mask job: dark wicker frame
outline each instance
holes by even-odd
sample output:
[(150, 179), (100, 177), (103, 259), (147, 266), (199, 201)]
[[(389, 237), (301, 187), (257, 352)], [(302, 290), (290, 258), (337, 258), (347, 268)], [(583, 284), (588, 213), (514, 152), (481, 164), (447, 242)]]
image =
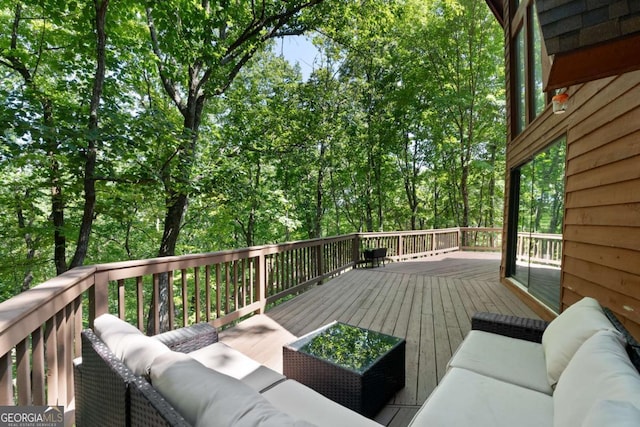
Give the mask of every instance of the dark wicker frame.
[(607, 308), (603, 308), (605, 314), (613, 324), (619, 332), (621, 332), (625, 338), (627, 342), (627, 352), (629, 356), (631, 361), (639, 372), (640, 374), (640, 344), (628, 331), (623, 325), (620, 321), (611, 310)]
[(322, 394), (326, 397), (344, 406), (370, 418), (374, 417), (387, 402), (401, 389), (405, 386), (405, 379), (406, 371), (405, 364), (406, 342), (403, 338), (400, 341), (373, 363), (368, 369), (361, 373), (340, 366), (336, 364), (302, 352), (289, 345), (283, 347), (283, 374), (288, 378), (296, 380)]
[[(188, 422), (156, 391), (146, 379), (135, 375), (110, 351), (104, 342), (89, 329), (81, 332), (82, 344), (82, 359), (74, 362), (74, 380), (76, 403), (76, 425), (80, 427), (85, 426), (189, 426)], [(154, 336), (174, 351), (189, 352), (219, 341), (216, 328), (206, 323), (203, 323)]]
[(484, 312), (477, 312), (472, 317), (472, 329), (488, 332), (539, 343), (541, 342), (543, 333), (549, 323), (542, 320), (492, 313)]

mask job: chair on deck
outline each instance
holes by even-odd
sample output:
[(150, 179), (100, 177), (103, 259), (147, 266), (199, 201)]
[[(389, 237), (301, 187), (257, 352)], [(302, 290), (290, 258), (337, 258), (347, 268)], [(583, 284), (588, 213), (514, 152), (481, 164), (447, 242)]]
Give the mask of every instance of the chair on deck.
[(387, 252), (387, 248), (375, 248), (373, 249), (365, 249), (363, 252), (365, 258), (364, 262), (367, 264), (371, 263), (371, 268), (374, 268), (374, 262), (376, 266), (379, 266), (381, 259), (384, 267), (385, 265), (386, 256)]

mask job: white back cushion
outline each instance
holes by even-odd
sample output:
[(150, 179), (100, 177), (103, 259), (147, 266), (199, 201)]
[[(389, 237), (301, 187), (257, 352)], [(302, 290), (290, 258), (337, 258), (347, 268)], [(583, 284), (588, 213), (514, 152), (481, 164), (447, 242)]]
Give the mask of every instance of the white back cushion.
[(99, 337), (106, 343), (107, 340), (113, 341), (117, 337), (127, 334), (140, 335), (144, 335), (137, 328), (130, 324), (111, 314), (102, 314), (94, 320), (94, 331), (98, 337)]
[(568, 308), (548, 325), (542, 337), (542, 343), (545, 355), (548, 379), (550, 386), (554, 387), (563, 371), (579, 347), (589, 338), (600, 330), (611, 330), (615, 329), (603, 312), (599, 303), (594, 298), (586, 297)]
[(577, 427), (582, 425), (590, 409), (603, 400), (613, 400), (630, 403), (640, 408), (640, 375), (631, 362), (626, 352), (624, 338), (618, 331), (604, 331), (598, 332), (586, 341), (578, 350), (562, 374), (558, 382), (553, 396), (554, 402), (554, 427)]
[(110, 314), (103, 314), (94, 320), (94, 330), (96, 334), (123, 363), (137, 375), (141, 376), (146, 375), (153, 360), (159, 355), (171, 351), (166, 345), (155, 339), (142, 334), (136, 327)]
[(312, 425), (296, 419), (278, 410), (257, 392), (238, 380), (206, 367), (186, 354), (171, 352), (158, 356), (151, 365), (150, 374), (152, 384), (189, 423), (196, 426), (239, 426), (283, 427), (290, 426), (302, 427)]

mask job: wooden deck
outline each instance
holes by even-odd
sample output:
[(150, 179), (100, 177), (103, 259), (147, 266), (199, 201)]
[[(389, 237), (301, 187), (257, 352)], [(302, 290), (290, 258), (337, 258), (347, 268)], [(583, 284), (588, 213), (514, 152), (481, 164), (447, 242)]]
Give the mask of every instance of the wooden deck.
[(221, 333), (222, 341), (275, 370), (282, 372), (282, 345), (327, 323), (336, 320), (405, 338), (407, 342), (406, 369), (406, 385), (376, 417), (377, 422), (390, 426), (406, 426), (420, 406), (427, 398), (444, 374), (447, 362), (470, 328), (470, 316), (477, 311), (489, 311), (538, 318), (535, 314), (499, 282), (500, 255), (492, 253), (457, 252), (420, 260), (389, 264), (385, 267), (352, 270), (258, 316), (253, 317)]

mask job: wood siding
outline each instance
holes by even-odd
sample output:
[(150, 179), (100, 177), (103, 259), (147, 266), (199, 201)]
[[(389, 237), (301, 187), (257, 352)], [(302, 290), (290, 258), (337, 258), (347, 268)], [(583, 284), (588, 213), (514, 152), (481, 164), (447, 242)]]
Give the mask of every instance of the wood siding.
[[(530, 159), (537, 153), (561, 136), (566, 135), (567, 145), (565, 211), (562, 274), (562, 310), (584, 296), (593, 296), (617, 314), (636, 338), (640, 338), (640, 70), (569, 87), (570, 98), (567, 111), (564, 115), (553, 115), (550, 106), (515, 138), (508, 134), (505, 212), (505, 234), (508, 228), (510, 172)], [(519, 293), (541, 316), (548, 318), (550, 314), (524, 293)], [(503, 257), (501, 270), (502, 282), (512, 287), (511, 281), (505, 278), (506, 247), (503, 243)], [(508, 77), (511, 61), (507, 35), (506, 61)], [(508, 96), (507, 110), (510, 115), (512, 98)], [(507, 19), (505, 34), (511, 34), (510, 24)], [(514, 78), (507, 77), (507, 89)]]
[[(633, 72), (583, 85), (575, 92), (575, 98), (581, 102), (572, 104), (573, 114), (567, 118), (567, 170), (564, 238), (565, 246), (562, 303), (566, 307), (585, 295), (594, 297), (617, 313), (636, 337), (640, 337), (640, 72)], [(595, 94), (592, 87), (597, 87)], [(580, 96), (582, 92), (588, 96)]]

